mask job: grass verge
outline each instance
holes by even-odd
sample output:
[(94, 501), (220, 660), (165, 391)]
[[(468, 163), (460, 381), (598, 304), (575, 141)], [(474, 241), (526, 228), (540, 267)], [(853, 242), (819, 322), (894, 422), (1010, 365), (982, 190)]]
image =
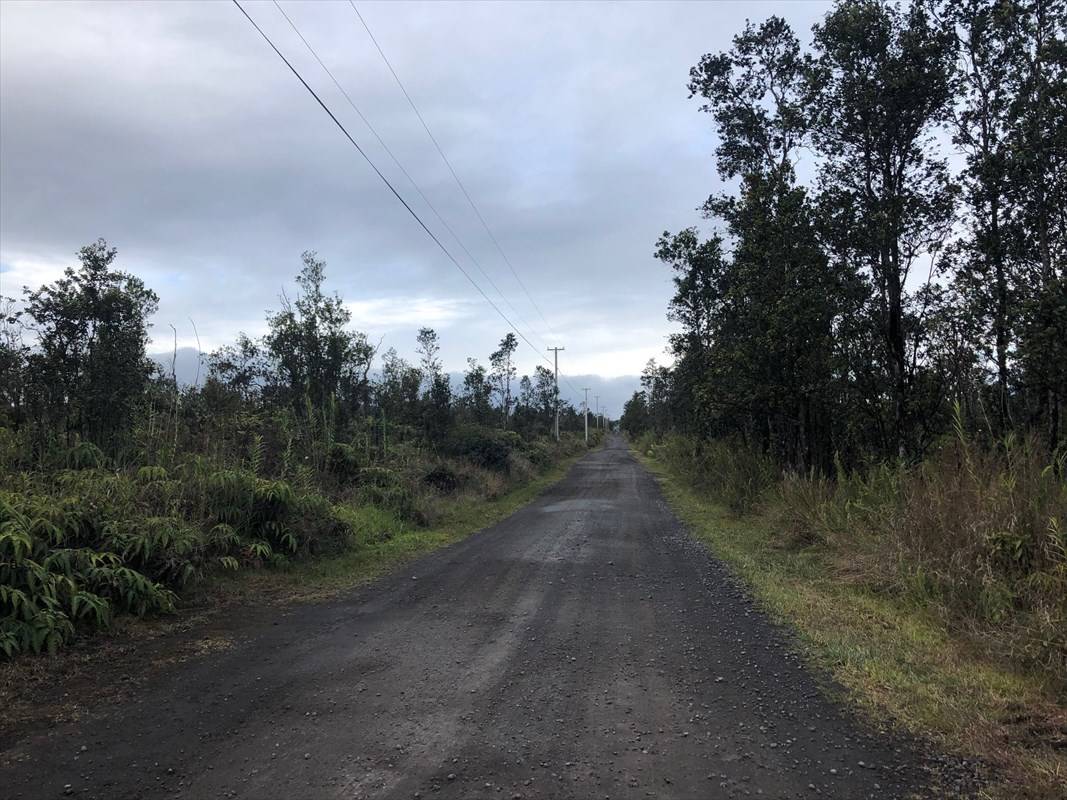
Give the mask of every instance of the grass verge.
[(980, 759), (990, 766), (990, 780), (982, 796), (997, 800), (1061, 800), (1067, 796), (1067, 707), (1041, 677), (1022, 673), (979, 655), (966, 639), (921, 609), (874, 593), (862, 585), (842, 580), (819, 549), (785, 549), (775, 529), (775, 511), (769, 508), (740, 518), (702, 496), (664, 464), (640, 454), (635, 454), (659, 481), (670, 504), (692, 533), (750, 585), (756, 597), (772, 616), (796, 629), (813, 662), (830, 672), (865, 713), (879, 721), (888, 718), (909, 732), (932, 739), (964, 757)]

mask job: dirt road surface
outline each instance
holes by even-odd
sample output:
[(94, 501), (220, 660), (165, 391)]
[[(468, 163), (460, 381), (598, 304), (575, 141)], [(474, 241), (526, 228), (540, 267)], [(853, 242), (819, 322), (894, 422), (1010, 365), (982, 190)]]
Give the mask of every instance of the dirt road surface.
[(341, 601), (251, 614), (233, 622), (233, 647), (171, 667), (120, 705), (97, 709), (83, 720), (25, 734), (0, 754), (0, 794), (5, 798), (358, 798), (809, 798), (901, 798), (927, 795), (933, 760), (917, 745), (871, 729), (838, 703), (800, 659), (788, 635), (768, 621), (719, 563), (690, 538), (664, 503), (654, 480), (616, 439), (579, 461), (563, 481), (501, 524), (405, 566), (402, 571)]

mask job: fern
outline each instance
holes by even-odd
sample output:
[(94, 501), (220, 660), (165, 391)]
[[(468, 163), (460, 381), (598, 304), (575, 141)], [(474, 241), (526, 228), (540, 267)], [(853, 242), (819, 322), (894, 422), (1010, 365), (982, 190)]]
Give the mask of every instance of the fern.
[(249, 469), (253, 475), (258, 475), (261, 473), (264, 461), (265, 450), (263, 438), (258, 432), (252, 436), (249, 452)]
[(102, 468), (106, 462), (106, 458), (102, 450), (91, 442), (81, 442), (69, 451), (67, 460), (71, 469), (78, 470)]
[(159, 466), (144, 466), (137, 470), (137, 480), (142, 483), (149, 483), (163, 481), (167, 480), (168, 476), (167, 470), (163, 467)]

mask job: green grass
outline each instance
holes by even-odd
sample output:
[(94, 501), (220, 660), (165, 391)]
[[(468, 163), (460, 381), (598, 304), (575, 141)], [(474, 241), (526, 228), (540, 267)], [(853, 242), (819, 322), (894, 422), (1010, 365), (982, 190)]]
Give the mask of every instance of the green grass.
[(795, 629), (812, 662), (831, 673), (853, 703), (871, 718), (931, 738), (952, 751), (987, 761), (992, 776), (985, 797), (1007, 799), (1067, 798), (1067, 712), (1062, 701), (1039, 675), (1026, 674), (981, 656), (960, 632), (954, 632), (920, 607), (874, 593), (859, 579), (847, 581), (819, 549), (795, 550), (781, 546), (772, 508), (739, 517), (708, 500), (662, 463), (637, 455), (660, 481), (668, 501), (692, 533), (748, 583), (766, 611)]
[(462, 497), (446, 502), (436, 525), (428, 528), (420, 528), (374, 506), (341, 506), (338, 510), (357, 533), (358, 545), (339, 554), (306, 560), (280, 570), (245, 571), (234, 574), (221, 574), (204, 586), (204, 591), (218, 599), (218, 594), (229, 600), (264, 599), (307, 601), (327, 599), (388, 573), (407, 561), (453, 543), (506, 518), (560, 480), (582, 453), (565, 459), (545, 473), (492, 499), (477, 497)]

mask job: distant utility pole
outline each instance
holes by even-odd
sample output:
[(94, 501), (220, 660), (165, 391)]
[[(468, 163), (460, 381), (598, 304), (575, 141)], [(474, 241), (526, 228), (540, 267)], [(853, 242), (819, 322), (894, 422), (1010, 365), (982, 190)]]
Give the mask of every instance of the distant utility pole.
[(560, 437), (559, 428), (559, 399), (558, 376), (558, 352), (566, 349), (563, 347), (551, 347), (547, 350), (554, 352), (554, 370), (555, 392), (554, 402), (555, 408), (555, 421), (554, 425), (555, 431), (555, 437), (558, 443)]
[(600, 428), (600, 423), (599, 400), (599, 396), (595, 394), (595, 401), (596, 405), (595, 418), (598, 431)]
[(585, 429), (585, 441), (587, 445), (588, 443), (588, 393), (591, 390), (587, 387), (582, 389), (585, 394), (583, 405), (584, 419)]

